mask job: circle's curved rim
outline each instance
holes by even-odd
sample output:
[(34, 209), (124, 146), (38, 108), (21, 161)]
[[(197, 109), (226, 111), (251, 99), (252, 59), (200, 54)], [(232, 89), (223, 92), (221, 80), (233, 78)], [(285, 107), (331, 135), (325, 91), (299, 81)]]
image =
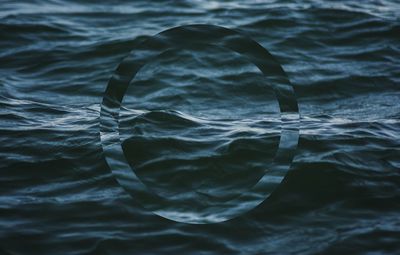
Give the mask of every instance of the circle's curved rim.
[[(132, 197), (137, 198), (143, 206), (159, 216), (175, 221), (195, 224), (214, 223), (225, 221), (233, 218), (253, 209), (264, 201), (281, 182), (289, 169), (297, 147), (299, 135), (299, 124), (300, 118), (298, 106), (293, 87), (281, 66), (269, 52), (254, 40), (244, 36), (233, 30), (213, 25), (199, 25), (195, 24), (176, 27), (166, 30), (140, 43), (120, 64), (109, 81), (102, 102), (100, 116), (100, 137), (105, 158), (114, 176), (118, 182)], [(278, 101), (281, 114), (281, 135), (277, 152), (271, 167), (272, 171), (265, 172), (263, 177), (249, 190), (260, 194), (262, 198), (243, 204), (243, 195), (229, 200), (230, 210), (220, 206), (212, 206), (205, 212), (195, 214), (185, 212), (185, 208), (181, 207), (181, 211), (177, 211), (173, 199), (167, 200), (151, 192), (149, 188), (141, 181), (131, 168), (125, 157), (121, 144), (119, 133), (119, 113), (124, 95), (128, 88), (131, 81), (143, 66), (161, 53), (173, 48), (185, 48), (199, 44), (213, 45), (226, 48), (238, 53), (257, 66), (264, 76), (267, 82), (272, 88)]]

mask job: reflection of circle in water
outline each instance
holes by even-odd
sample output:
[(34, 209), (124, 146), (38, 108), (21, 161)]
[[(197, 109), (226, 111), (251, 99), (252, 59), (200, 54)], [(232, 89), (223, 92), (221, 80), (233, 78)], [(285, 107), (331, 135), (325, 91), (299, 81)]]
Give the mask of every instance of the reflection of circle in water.
[[(277, 61), (264, 48), (254, 41), (236, 32), (222, 27), (206, 25), (188, 25), (167, 30), (139, 44), (119, 66), (110, 80), (103, 100), (101, 112), (101, 137), (103, 149), (107, 162), (115, 177), (124, 189), (142, 204), (146, 208), (163, 217), (180, 222), (195, 223), (213, 223), (228, 220), (252, 209), (264, 201), (279, 184), (289, 169), (298, 140), (298, 127), (299, 117), (296, 98), (289, 80)], [(133, 121), (134, 125), (154, 123), (151, 128), (158, 128), (166, 123), (156, 122), (161, 119), (171, 119), (175, 122), (183, 124), (181, 132), (194, 127), (190, 125), (205, 124), (205, 120), (200, 117), (195, 119), (190, 115), (165, 109), (154, 111), (157, 107), (145, 106), (150, 112), (134, 110), (130, 112), (136, 117), (130, 119), (120, 112), (122, 101), (129, 87), (131, 80), (137, 75), (140, 70), (163, 54), (169, 54), (177, 50), (195, 50), (206, 46), (210, 46), (227, 49), (238, 54), (248, 62), (252, 63), (261, 71), (263, 83), (271, 89), (275, 95), (279, 105), (281, 130), (278, 148), (272, 162), (264, 170), (254, 184), (245, 192), (226, 198), (207, 199), (207, 194), (199, 192), (204, 198), (200, 201), (191, 201), (194, 197), (193, 193), (178, 192), (173, 196), (159, 194), (157, 189), (148, 185), (149, 183), (140, 179), (139, 166), (130, 160), (144, 151), (139, 148), (148, 137), (136, 135), (131, 141), (126, 140), (128, 125), (124, 125), (124, 120)], [(224, 161), (221, 167), (228, 162), (237, 158), (233, 157)], [(178, 146), (188, 147), (187, 142)], [(144, 104), (151, 101), (141, 100)], [(217, 165), (216, 170), (221, 168)]]

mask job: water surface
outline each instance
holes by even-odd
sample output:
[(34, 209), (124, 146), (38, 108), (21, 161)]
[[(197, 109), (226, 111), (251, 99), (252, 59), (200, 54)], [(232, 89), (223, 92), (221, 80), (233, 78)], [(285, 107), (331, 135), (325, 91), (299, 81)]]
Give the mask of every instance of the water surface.
[[(83, 0), (65, 1), (6, 1), (0, 5), (0, 209), (0, 254), (334, 254), (397, 254), (400, 250), (400, 106), (400, 4), (394, 0), (370, 1), (225, 1), (147, 1), (95, 3)], [(113, 177), (103, 157), (99, 134), (100, 106), (105, 88), (116, 67), (138, 42), (171, 27), (196, 23), (219, 25), (238, 31), (254, 39), (273, 54), (287, 73), (295, 89), (302, 118), (299, 144), (290, 172), (271, 196), (251, 212), (229, 221), (217, 224), (196, 225), (173, 222), (152, 214), (121, 188)], [(140, 176), (160, 194), (189, 201), (217, 202), (246, 191), (260, 176), (277, 144), (276, 121), (279, 109), (268, 87), (262, 86), (259, 70), (231, 52), (211, 48), (200, 51), (181, 51), (162, 56), (143, 68), (131, 85), (132, 90), (124, 103), (139, 111), (126, 113), (126, 149), (135, 155), (130, 157)]]

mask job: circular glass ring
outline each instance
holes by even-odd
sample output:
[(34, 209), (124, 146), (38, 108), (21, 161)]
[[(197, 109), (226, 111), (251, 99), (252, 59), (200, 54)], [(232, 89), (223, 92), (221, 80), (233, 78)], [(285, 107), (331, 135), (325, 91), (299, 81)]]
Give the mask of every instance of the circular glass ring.
[[(297, 102), (293, 87), (281, 66), (269, 52), (255, 41), (233, 30), (218, 26), (210, 25), (185, 25), (166, 30), (139, 43), (135, 48), (120, 64), (109, 81), (102, 101), (100, 117), (100, 135), (103, 151), (108, 165), (117, 181), (134, 199), (138, 201), (147, 209), (160, 216), (174, 221), (197, 224), (214, 223), (225, 221), (236, 217), (255, 208), (265, 200), (282, 181), (289, 169), (297, 147), (299, 136), (299, 123), (300, 119)], [(183, 205), (177, 205), (177, 201), (159, 196), (151, 191), (137, 176), (126, 159), (121, 144), (119, 129), (119, 114), (124, 96), (131, 82), (142, 67), (164, 52), (173, 49), (181, 49), (190, 48), (196, 44), (216, 46), (225, 48), (237, 53), (242, 57), (257, 66), (265, 78), (265, 84), (271, 87), (279, 104), (281, 128), (279, 145), (272, 165), (249, 191), (257, 194), (257, 199), (248, 199), (245, 194), (234, 198), (225, 203), (204, 208), (187, 208)]]

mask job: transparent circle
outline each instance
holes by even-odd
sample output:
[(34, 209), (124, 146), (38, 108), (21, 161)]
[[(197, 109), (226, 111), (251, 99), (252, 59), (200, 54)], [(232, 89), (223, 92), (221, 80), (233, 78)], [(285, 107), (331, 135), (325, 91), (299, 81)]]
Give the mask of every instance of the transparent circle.
[[(162, 217), (179, 222), (198, 224), (222, 222), (238, 216), (254, 208), (263, 202), (281, 182), (288, 171), (297, 146), (299, 134), (298, 126), (299, 122), (298, 107), (293, 88), (287, 76), (279, 64), (266, 49), (251, 39), (232, 30), (217, 26), (207, 25), (188, 25), (169, 29), (149, 38), (135, 47), (128, 57), (121, 62), (108, 84), (102, 103), (100, 121), (100, 134), (104, 153), (107, 162), (113, 174), (122, 187), (135, 199), (136, 199), (147, 209)], [(271, 163), (254, 185), (247, 191), (223, 201), (214, 201), (210, 203), (182, 203), (181, 198), (161, 196), (139, 178), (134, 167), (127, 159), (126, 151), (122, 146), (124, 139), (121, 139), (121, 119), (120, 111), (125, 109), (122, 105), (124, 97), (132, 80), (144, 66), (155, 60), (161, 55), (178, 50), (191, 50), (206, 46), (227, 49), (239, 55), (247, 61), (253, 63), (261, 72), (265, 81), (265, 85), (271, 88), (279, 104), (281, 129), (279, 146)]]
[(122, 101), (119, 119), (119, 132), (125, 157), (140, 180), (155, 193), (165, 199), (175, 198), (177, 203), (196, 208), (200, 203), (204, 208), (216, 203), (221, 204), (248, 191), (265, 173), (273, 159), (279, 144), (280, 132), (280, 112), (277, 100), (271, 87), (265, 85), (264, 76), (258, 68), (239, 54), (228, 49), (209, 45), (189, 49), (177, 49), (164, 52), (142, 67), (130, 84)]

